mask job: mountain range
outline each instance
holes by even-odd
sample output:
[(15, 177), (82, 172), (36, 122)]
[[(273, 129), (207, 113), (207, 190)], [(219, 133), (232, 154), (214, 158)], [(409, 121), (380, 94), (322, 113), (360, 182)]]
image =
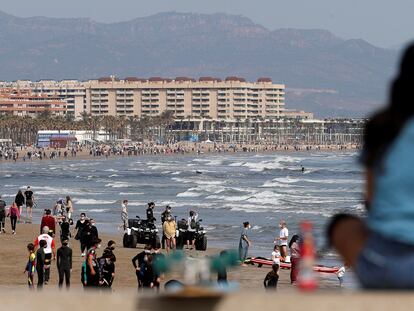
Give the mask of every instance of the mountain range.
[(230, 76), (240, 76), (253, 81), (260, 77), (271, 77), (274, 82), (286, 83), (287, 89), (287, 107), (314, 112), (319, 117), (337, 116), (348, 117), (363, 117), (381, 105), (386, 98), (388, 83), (394, 74), (399, 54), (395, 50), (376, 47), (361, 39), (342, 39), (326, 30), (281, 29), (270, 30), (242, 16), (223, 14), (203, 14), (168, 12), (123, 22), (107, 24), (84, 18), (55, 18), (39, 17), (21, 18), (0, 12), (0, 79), (8, 81), (22, 79), (38, 80), (43, 79), (91, 79), (113, 74), (119, 77), (134, 76), (140, 77), (161, 76), (165, 77), (188, 76), (192, 77), (207, 76), (223, 77)]

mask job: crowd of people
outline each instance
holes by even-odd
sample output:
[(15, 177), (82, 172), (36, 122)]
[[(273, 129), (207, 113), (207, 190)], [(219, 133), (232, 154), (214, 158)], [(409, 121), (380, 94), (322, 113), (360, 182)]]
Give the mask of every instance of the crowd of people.
[(249, 144), (227, 143), (220, 143), (214, 142), (206, 143), (200, 142), (196, 143), (184, 142), (170, 143), (160, 144), (152, 142), (136, 143), (127, 145), (118, 143), (98, 143), (91, 145), (77, 145), (60, 148), (51, 146), (47, 147), (42, 147), (17, 145), (0, 145), (0, 160), (11, 161), (18, 161), (52, 159), (60, 159), (73, 158), (78, 156), (94, 158), (120, 156), (164, 155), (175, 154), (191, 154), (214, 153), (258, 152), (293, 151), (341, 150), (348, 149), (359, 149), (361, 146), (353, 145), (336, 145), (332, 146), (312, 145), (296, 145), (265, 143), (258, 142)]
[(0, 195), (0, 233), (6, 233), (5, 228), (5, 218), (10, 217), (11, 226), (12, 234), (16, 234), (17, 222), (21, 220), (23, 211), (23, 206), (26, 205), (26, 217), (25, 223), (32, 223), (32, 210), (35, 203), (34, 198), (34, 194), (29, 185), (24, 192), (19, 189), (13, 201), (8, 209), (5, 201)]
[[(27, 245), (29, 256), (26, 268), (29, 286), (33, 287), (34, 275), (37, 274), (37, 286), (40, 288), (50, 280), (50, 272), (52, 261), (56, 259), (56, 265), (59, 277), (59, 287), (65, 282), (69, 288), (72, 268), (72, 250), (69, 245), (71, 239), (78, 240), (80, 247), (80, 254), (83, 259), (81, 281), (85, 287), (111, 287), (115, 276), (115, 267), (116, 257), (114, 253), (116, 243), (111, 240), (99, 258), (97, 251), (101, 246), (101, 240), (94, 220), (82, 212), (76, 222), (71, 218), (74, 214), (74, 205), (70, 196), (56, 200), (52, 209), (45, 209), (40, 222), (40, 234), (33, 242)], [(138, 287), (159, 289), (161, 274), (154, 269), (154, 264), (164, 256), (160, 250), (165, 249), (166, 255), (177, 249), (177, 237), (180, 236), (182, 245), (190, 250), (195, 248), (195, 232), (197, 227), (198, 215), (195, 211), (190, 211), (187, 219), (183, 218), (177, 222), (173, 215), (171, 206), (167, 205), (161, 214), (162, 238), (160, 242), (153, 243), (145, 246), (144, 250), (132, 259), (132, 264), (136, 272)], [(291, 263), (290, 280), (292, 284), (296, 284), (298, 277), (299, 264), (301, 256), (300, 244), (302, 239), (296, 234), (290, 238), (286, 222), (282, 219), (279, 224), (279, 233), (274, 240), (274, 247), (271, 253), (272, 268), (263, 281), (264, 286), (268, 289), (277, 288), (281, 263)], [(5, 226), (5, 218), (10, 217), (12, 234), (16, 234), (16, 226), (25, 205), (27, 217), (31, 221), (32, 210), (34, 203), (34, 193), (29, 185), (24, 191), (19, 190), (9, 208), (4, 200), (0, 198), (0, 233), (6, 233)], [(250, 222), (244, 222), (242, 228), (239, 244), (239, 258), (242, 266), (246, 266), (249, 248), (253, 244), (249, 234), (251, 227)], [(128, 227), (128, 200), (123, 200), (120, 211), (122, 223), (121, 227), (125, 232)], [(149, 202), (146, 211), (147, 222), (155, 223), (154, 211), (155, 203)], [(337, 274), (341, 287), (345, 272), (348, 268), (347, 264), (339, 270)], [(222, 280), (227, 279), (226, 269), (219, 276)], [(61, 246), (56, 250), (57, 238), (59, 238)]]
[[(272, 269), (266, 276), (264, 280), (264, 287), (268, 289), (276, 289), (278, 284), (280, 264), (282, 262), (286, 262), (291, 263), (291, 271), (290, 275), (291, 283), (294, 284), (297, 282), (298, 270), (298, 262), (300, 257), (299, 246), (299, 235), (294, 235), (288, 244), (289, 231), (286, 225), (286, 221), (281, 220), (279, 224), (280, 231), (278, 236), (275, 237), (274, 242), (275, 245), (271, 253)], [(247, 220), (243, 225), (239, 243), (239, 257), (242, 266), (247, 266), (245, 262), (247, 258), (249, 247), (253, 244), (249, 236), (248, 232), (251, 227), (250, 223)], [(291, 256), (288, 255), (288, 245), (290, 249)]]

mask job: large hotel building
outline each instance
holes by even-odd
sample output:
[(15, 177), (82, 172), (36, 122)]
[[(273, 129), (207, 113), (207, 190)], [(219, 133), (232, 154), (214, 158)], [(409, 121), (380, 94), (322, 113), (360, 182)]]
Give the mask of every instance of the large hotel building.
[[(282, 117), (293, 117), (312, 118), (312, 114), (301, 111), (289, 110), (285, 108), (285, 84), (274, 84), (270, 78), (261, 78), (254, 82), (248, 82), (238, 77), (228, 77), (223, 80), (210, 77), (202, 77), (197, 80), (185, 77), (178, 77), (174, 79), (155, 77), (144, 79), (131, 77), (120, 80), (113, 76), (94, 80), (85, 81), (69, 80), (58, 81), (44, 80), (36, 82), (28, 81), (4, 82), (0, 84), (2, 90), (10, 89), (16, 92), (28, 92), (32, 94), (37, 94), (38, 98), (47, 98), (60, 99), (65, 105), (65, 114), (71, 114), (78, 118), (85, 112), (92, 115), (135, 116), (139, 117), (150, 116), (156, 116), (167, 110), (173, 112), (176, 119), (194, 118), (221, 120), (228, 119), (233, 120), (255, 118), (271, 119)], [(11, 113), (17, 115), (34, 115), (41, 110), (21, 109), (12, 110), (9, 105), (7, 109), (2, 109), (2, 103), (0, 98), (0, 113)], [(62, 110), (51, 109), (53, 113)]]

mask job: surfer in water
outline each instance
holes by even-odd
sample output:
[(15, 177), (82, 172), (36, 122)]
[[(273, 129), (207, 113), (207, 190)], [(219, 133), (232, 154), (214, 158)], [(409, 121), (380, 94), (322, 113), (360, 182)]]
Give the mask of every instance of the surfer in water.
[(305, 172), (305, 168), (302, 164), (301, 166), (301, 172), (304, 173)]

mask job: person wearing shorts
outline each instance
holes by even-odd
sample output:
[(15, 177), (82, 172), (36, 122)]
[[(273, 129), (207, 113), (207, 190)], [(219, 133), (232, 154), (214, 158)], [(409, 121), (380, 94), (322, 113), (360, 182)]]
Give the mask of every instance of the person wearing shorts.
[(279, 235), (280, 236), (275, 239), (275, 242), (279, 242), (279, 247), (282, 260), (284, 262), (288, 254), (287, 250), (288, 238), (289, 235), (288, 230), (286, 226), (286, 223), (283, 219), (281, 222), (280, 220), (279, 226), (280, 230)]
[(28, 186), (26, 191), (24, 192), (26, 204), (26, 217), (31, 224), (32, 216), (32, 211), (34, 203), (34, 196), (33, 192), (30, 187), (31, 186)]

